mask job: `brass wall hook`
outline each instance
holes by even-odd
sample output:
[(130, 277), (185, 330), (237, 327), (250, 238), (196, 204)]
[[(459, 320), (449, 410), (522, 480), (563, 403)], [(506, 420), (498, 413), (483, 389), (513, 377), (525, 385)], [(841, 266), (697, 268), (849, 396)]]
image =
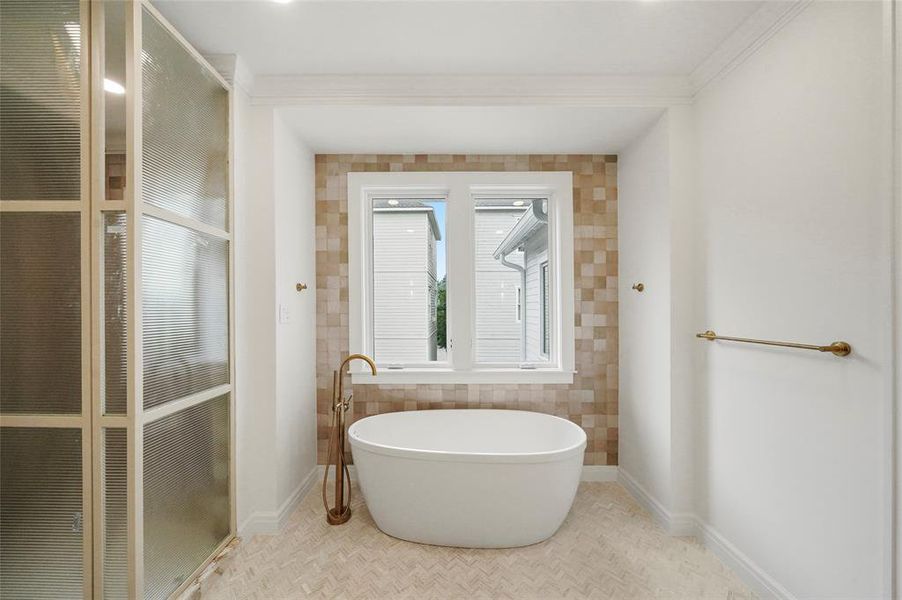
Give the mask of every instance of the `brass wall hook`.
[(645, 287), (643, 283), (639, 282), (634, 284), (633, 283), (632, 289), (635, 290), (640, 293), (644, 291)]
[(296, 291), (300, 292), (305, 290), (308, 288), (307, 284), (303, 283), (297, 283), (296, 286)]

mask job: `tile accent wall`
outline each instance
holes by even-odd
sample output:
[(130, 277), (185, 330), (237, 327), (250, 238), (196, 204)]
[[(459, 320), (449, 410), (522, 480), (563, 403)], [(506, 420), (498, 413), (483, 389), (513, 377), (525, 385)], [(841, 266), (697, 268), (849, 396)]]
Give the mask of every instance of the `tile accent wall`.
[(618, 461), (618, 311), (617, 298), (618, 272), (617, 231), (617, 156), (607, 155), (316, 155), (316, 185), (317, 417), (319, 462), (324, 464), (329, 433), (332, 372), (349, 352), (348, 303), (347, 174), (351, 172), (460, 171), (572, 171), (574, 186), (574, 253), (576, 374), (573, 385), (369, 385), (345, 386), (354, 393), (350, 422), (368, 415), (405, 410), (449, 408), (496, 408), (529, 410), (562, 416), (583, 427), (588, 437), (585, 465), (616, 465)]

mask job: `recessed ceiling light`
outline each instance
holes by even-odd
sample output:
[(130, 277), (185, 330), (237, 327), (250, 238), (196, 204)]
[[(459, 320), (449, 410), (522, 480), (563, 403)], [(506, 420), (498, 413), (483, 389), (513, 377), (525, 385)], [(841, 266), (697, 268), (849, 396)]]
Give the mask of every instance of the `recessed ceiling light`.
[(119, 95), (123, 95), (126, 91), (124, 87), (120, 84), (110, 79), (104, 79), (104, 90), (111, 93)]
[(513, 202), (513, 205), (518, 207), (521, 206), (522, 206), (526, 203), (522, 200), (518, 200)]
[(499, 234), (499, 235), (504, 233), (503, 230), (497, 230), (496, 229), (495, 234)]
[(272, 0), (273, 2), (281, 4), (287, 4), (291, 2), (293, 0)]
[(388, 204), (391, 206), (396, 206), (400, 203), (399, 202), (398, 200), (391, 199), (393, 200), (388, 200)]

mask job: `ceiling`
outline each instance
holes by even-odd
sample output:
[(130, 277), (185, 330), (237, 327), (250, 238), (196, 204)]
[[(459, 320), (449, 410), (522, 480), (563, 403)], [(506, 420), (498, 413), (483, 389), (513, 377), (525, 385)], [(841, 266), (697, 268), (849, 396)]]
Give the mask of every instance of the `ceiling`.
[(393, 153), (498, 154), (617, 153), (651, 125), (664, 111), (659, 108), (591, 108), (554, 106), (536, 107), (460, 107), (438, 106), (414, 107), (382, 106), (306, 106), (279, 109), (285, 124), (295, 130), (303, 141), (316, 153)]
[(255, 75), (345, 74), (462, 75), (688, 75), (763, 2), (738, 0), (552, 1), (425, 1), (393, 1), (295, 0), (285, 5), (269, 0), (154, 0), (157, 7), (203, 54), (238, 54)]

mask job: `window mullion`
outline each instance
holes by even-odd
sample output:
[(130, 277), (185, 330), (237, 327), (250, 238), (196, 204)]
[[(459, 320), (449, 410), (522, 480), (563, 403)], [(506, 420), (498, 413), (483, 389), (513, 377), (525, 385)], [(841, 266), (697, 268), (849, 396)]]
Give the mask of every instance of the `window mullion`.
[(448, 264), (448, 330), (452, 345), (450, 356), (451, 366), (457, 370), (469, 370), (472, 366), (472, 345), (473, 315), (471, 310), (473, 290), (473, 248), (474, 244), (471, 217), (471, 200), (468, 186), (457, 178), (450, 187), (447, 207), (448, 221), (447, 225), (449, 242), (447, 246)]

